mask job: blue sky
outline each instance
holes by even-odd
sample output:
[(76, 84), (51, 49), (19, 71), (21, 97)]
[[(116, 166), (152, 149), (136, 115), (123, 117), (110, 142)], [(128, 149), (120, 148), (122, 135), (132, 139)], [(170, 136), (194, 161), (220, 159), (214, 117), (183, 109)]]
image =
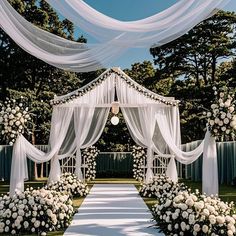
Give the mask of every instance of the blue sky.
[[(89, 5), (101, 12), (114, 18), (121, 20), (134, 20), (141, 19), (154, 14), (163, 10), (169, 7), (179, 0), (85, 0)], [(133, 63), (137, 62), (141, 62), (145, 60), (153, 60), (149, 52), (149, 48), (145, 49), (133, 49), (129, 50), (126, 54), (110, 65), (111, 66), (119, 66), (123, 69), (126, 68), (130, 68)], [(225, 8), (225, 10), (236, 11), (236, 0), (231, 0), (229, 4)], [(95, 42), (90, 36), (83, 32), (82, 33), (88, 40), (88, 42)], [(81, 33), (80, 29), (78, 33)]]

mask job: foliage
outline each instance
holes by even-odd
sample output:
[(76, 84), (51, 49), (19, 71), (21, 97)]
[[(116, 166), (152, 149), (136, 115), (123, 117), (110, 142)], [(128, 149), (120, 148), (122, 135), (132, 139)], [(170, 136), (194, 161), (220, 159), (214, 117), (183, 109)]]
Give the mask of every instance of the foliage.
[(146, 157), (146, 152), (145, 148), (138, 146), (133, 146), (132, 154), (133, 158), (133, 176), (136, 180), (140, 181), (140, 182), (144, 180), (144, 169)]
[(172, 74), (176, 76), (183, 76), (187, 78), (194, 78), (197, 87), (200, 88), (201, 80), (207, 85), (216, 81), (216, 74), (217, 64), (219, 63), (219, 59), (228, 58), (234, 54), (235, 40), (234, 34), (235, 32), (236, 17), (235, 13), (226, 12), (220, 11), (220, 12), (200, 23), (183, 36), (171, 42), (160, 47), (150, 49), (150, 51), (154, 58), (154, 61), (157, 66), (157, 74), (163, 77), (167, 74)]

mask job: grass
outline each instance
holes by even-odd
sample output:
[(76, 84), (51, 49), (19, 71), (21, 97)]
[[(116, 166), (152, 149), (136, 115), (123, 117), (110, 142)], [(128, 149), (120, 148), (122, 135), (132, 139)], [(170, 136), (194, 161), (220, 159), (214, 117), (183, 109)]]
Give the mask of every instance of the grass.
[[(219, 196), (222, 200), (227, 202), (234, 201), (236, 204), (236, 186), (234, 186), (222, 184), (222, 185), (219, 186)], [(202, 190), (202, 182), (193, 182), (189, 180), (182, 180), (182, 182), (183, 182), (193, 190), (196, 189)]]

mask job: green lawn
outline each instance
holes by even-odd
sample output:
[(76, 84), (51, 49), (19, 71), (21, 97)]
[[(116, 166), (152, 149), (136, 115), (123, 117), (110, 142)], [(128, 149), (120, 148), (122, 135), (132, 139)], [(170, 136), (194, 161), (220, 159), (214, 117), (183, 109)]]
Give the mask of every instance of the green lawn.
[[(227, 201), (228, 202), (232, 201), (236, 202), (236, 186), (226, 185), (224, 184), (219, 186), (219, 196), (223, 201)], [(182, 180), (182, 182), (183, 182), (193, 190), (196, 189), (202, 190), (202, 182), (193, 182), (189, 180)]]

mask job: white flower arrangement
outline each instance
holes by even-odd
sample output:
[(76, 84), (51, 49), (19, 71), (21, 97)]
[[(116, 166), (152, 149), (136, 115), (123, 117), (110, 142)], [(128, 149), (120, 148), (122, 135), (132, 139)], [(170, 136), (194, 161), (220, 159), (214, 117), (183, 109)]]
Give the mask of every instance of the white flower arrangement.
[(199, 235), (220, 236), (231, 236), (236, 235), (235, 227), (236, 217), (234, 213), (234, 207), (233, 203), (225, 203), (218, 198), (213, 196), (209, 197), (202, 195), (197, 191), (194, 194), (190, 191), (183, 191), (178, 193), (173, 199), (158, 199), (159, 203), (154, 206), (152, 210), (154, 218), (155, 219), (160, 230), (167, 235), (177, 236), (182, 235), (191, 235), (195, 236)]
[(89, 193), (89, 189), (87, 185), (77, 178), (77, 176), (71, 173), (64, 173), (63, 175), (62, 173), (60, 180), (49, 184), (44, 187), (45, 189), (60, 192), (69, 195), (73, 197), (75, 196), (79, 197), (80, 196), (85, 196)]
[(174, 198), (179, 192), (187, 190), (187, 186), (185, 184), (181, 183), (174, 183), (170, 178), (163, 174), (159, 174), (161, 175), (155, 175), (153, 178), (152, 182), (151, 182), (147, 184), (142, 184), (142, 185), (139, 191), (140, 195), (144, 197), (155, 198), (165, 200), (163, 199), (168, 199), (170, 200)]
[(157, 204), (153, 206), (152, 211), (154, 220), (155, 220), (159, 230), (167, 235), (174, 236), (187, 236), (185, 235), (194, 236), (231, 236), (236, 235), (236, 216), (233, 202), (229, 203), (222, 202), (217, 196), (207, 196), (199, 193), (199, 191), (192, 192), (184, 183), (175, 183), (170, 179), (164, 175), (158, 175), (154, 177), (153, 183), (145, 184), (141, 187), (140, 194), (145, 197), (157, 197)]
[(71, 199), (69, 195), (64, 195), (59, 192), (47, 190), (43, 188), (42, 189), (34, 190), (31, 188), (23, 192), (24, 193), (19, 193), (11, 197), (7, 195), (0, 197), (0, 233), (9, 234), (23, 234), (36, 233), (39, 235), (46, 235), (46, 232), (50, 231), (59, 230), (68, 227), (72, 219), (74, 212)]
[(85, 173), (85, 178), (87, 181), (94, 180), (96, 176), (96, 157), (98, 156), (99, 152), (99, 151), (96, 146), (92, 146), (87, 148), (82, 151), (82, 155), (84, 162), (85, 168), (86, 166)]
[(215, 97), (214, 101), (211, 106), (211, 111), (205, 112), (204, 111), (204, 115), (207, 117), (208, 123), (208, 127), (210, 128), (211, 134), (220, 140), (234, 140), (234, 139), (236, 132), (236, 120), (235, 105), (235, 101), (233, 95), (230, 94), (227, 88), (222, 88), (222, 90), (218, 92), (217, 91), (216, 87), (213, 87)]
[(136, 180), (141, 182), (143, 181), (145, 176), (144, 175), (144, 168), (146, 157), (146, 152), (144, 148), (139, 146), (133, 146), (132, 154), (133, 158), (133, 176)]
[(13, 145), (18, 135), (24, 133), (26, 128), (27, 128), (27, 125), (31, 119), (31, 115), (28, 110), (28, 108), (24, 102), (23, 97), (21, 97), (20, 101), (15, 101), (17, 100), (13, 99), (6, 98), (6, 101), (2, 104), (1, 102), (0, 105), (0, 121), (1, 133), (9, 144), (9, 145)]

